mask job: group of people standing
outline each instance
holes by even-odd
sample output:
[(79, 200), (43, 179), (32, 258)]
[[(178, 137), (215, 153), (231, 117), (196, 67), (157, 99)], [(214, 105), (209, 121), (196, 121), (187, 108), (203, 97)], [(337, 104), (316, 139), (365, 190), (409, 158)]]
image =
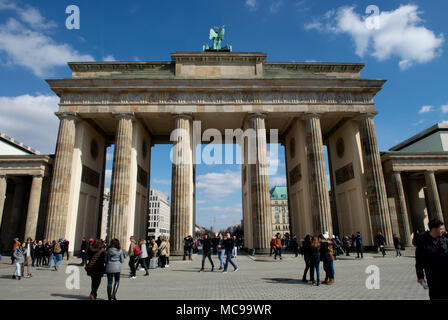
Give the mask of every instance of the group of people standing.
[(303, 282), (308, 282), (306, 277), (309, 270), (310, 274), (310, 280), (313, 285), (320, 286), (320, 262), (322, 261), (325, 274), (325, 280), (321, 283), (329, 285), (335, 284), (334, 283), (335, 272), (333, 263), (334, 259), (334, 242), (329, 237), (328, 233), (324, 233), (323, 235), (315, 236), (307, 235), (304, 239), (302, 247), (302, 251), (305, 262), (305, 268), (302, 279)]
[(130, 239), (131, 243), (128, 252), (129, 258), (129, 266), (131, 271), (130, 278), (135, 280), (136, 276), (136, 271), (139, 266), (145, 271), (144, 276), (149, 276), (149, 269), (157, 267), (164, 268), (169, 267), (170, 245), (169, 239), (165, 238), (161, 239), (160, 236), (157, 240), (153, 239), (148, 241), (141, 239), (137, 242), (133, 236)]
[[(23, 276), (32, 277), (31, 267), (45, 266), (49, 268), (54, 260), (54, 265), (55, 271), (58, 271), (59, 266), (65, 254), (67, 255), (67, 261), (69, 258), (68, 247), (70, 243), (66, 240), (61, 238), (57, 241), (54, 240), (50, 242), (46, 240), (38, 241), (27, 238), (26, 241), (20, 242), (18, 238), (15, 238), (11, 254), (11, 264), (15, 264), (15, 269), (12, 278), (20, 281)], [(26, 276), (24, 274), (24, 267), (27, 266), (27, 272)]]

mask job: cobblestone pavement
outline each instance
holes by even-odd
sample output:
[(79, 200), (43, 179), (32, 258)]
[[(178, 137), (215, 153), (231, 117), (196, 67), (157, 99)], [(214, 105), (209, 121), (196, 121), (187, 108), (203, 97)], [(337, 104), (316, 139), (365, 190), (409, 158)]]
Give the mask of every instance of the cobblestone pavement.
[[(287, 300), (316, 299), (320, 300), (337, 299), (345, 300), (350, 299), (428, 299), (428, 292), (418, 285), (415, 274), (413, 250), (409, 250), (402, 258), (394, 258), (392, 251), (384, 258), (374, 254), (366, 254), (364, 259), (358, 261), (352, 257), (344, 257), (334, 262), (336, 283), (332, 286), (322, 285), (318, 287), (300, 282), (305, 263), (301, 257), (296, 258), (286, 253), (282, 261), (267, 256), (255, 257), (240, 255), (234, 260), (240, 269), (235, 274), (229, 264), (229, 272), (225, 274), (219, 271), (211, 272), (209, 262), (205, 261), (207, 272), (198, 272), (203, 257), (195, 254), (192, 262), (179, 260), (171, 257), (170, 268), (150, 270), (150, 277), (143, 277), (144, 271), (137, 271), (137, 279), (129, 279), (127, 259), (123, 265), (122, 277), (117, 299), (185, 299), (194, 300), (198, 299), (241, 300), (247, 299), (262, 300)], [(90, 291), (90, 280), (82, 267), (77, 268), (80, 259), (75, 257), (63, 262), (58, 272), (44, 267), (33, 268), (33, 277), (18, 281), (11, 278), (14, 268), (9, 257), (4, 257), (0, 264), (0, 299), (86, 299)], [(366, 279), (371, 275), (365, 272), (368, 265), (376, 265), (380, 272), (380, 289), (366, 289)], [(66, 281), (69, 276), (67, 267), (79, 271), (80, 289), (70, 289), (66, 288)], [(98, 299), (106, 299), (106, 278), (103, 278), (98, 294)], [(218, 257), (213, 255), (214, 264), (219, 266)], [(325, 276), (321, 265), (321, 278)]]

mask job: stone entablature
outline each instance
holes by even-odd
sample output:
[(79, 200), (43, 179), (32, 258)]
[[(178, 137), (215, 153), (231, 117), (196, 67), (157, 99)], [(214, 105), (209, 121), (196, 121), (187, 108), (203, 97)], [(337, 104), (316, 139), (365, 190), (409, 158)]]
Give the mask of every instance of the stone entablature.
[(188, 105), (195, 104), (228, 104), (232, 105), (239, 104), (295, 104), (373, 104), (373, 95), (368, 93), (334, 92), (255, 92), (210, 93), (204, 92), (197, 92), (193, 93), (185, 92), (139, 92), (117, 93), (96, 92), (94, 93), (64, 93), (61, 97), (60, 105), (114, 105), (137, 104), (145, 105), (152, 104), (184, 104)]
[(6, 156), (0, 156), (0, 176), (14, 175), (49, 176), (51, 172), (51, 167), (53, 160), (51, 157), (42, 155), (10, 155)]
[(448, 152), (433, 152), (429, 153), (411, 152), (386, 152), (382, 154), (381, 159), (382, 160), (385, 172), (396, 171), (400, 172), (405, 171), (418, 171), (431, 170), (435, 171), (442, 170), (448, 170)]

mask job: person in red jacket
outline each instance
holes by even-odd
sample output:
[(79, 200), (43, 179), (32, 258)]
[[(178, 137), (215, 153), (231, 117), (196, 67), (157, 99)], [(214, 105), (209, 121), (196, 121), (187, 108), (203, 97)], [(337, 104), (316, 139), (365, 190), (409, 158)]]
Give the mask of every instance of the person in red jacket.
[(276, 260), (278, 255), (280, 258), (280, 260), (282, 260), (281, 251), (282, 248), (281, 237), (280, 233), (277, 233), (275, 240), (275, 251), (274, 259)]
[(274, 251), (275, 253), (275, 239), (277, 238), (273, 237), (271, 240), (270, 245), (270, 256), (272, 256), (272, 252)]

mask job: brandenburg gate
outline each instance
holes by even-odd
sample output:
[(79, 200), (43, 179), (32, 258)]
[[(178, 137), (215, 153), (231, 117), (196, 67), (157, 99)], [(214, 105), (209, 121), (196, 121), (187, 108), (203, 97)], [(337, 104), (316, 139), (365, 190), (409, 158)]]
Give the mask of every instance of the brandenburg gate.
[[(267, 62), (265, 54), (253, 52), (179, 52), (172, 54), (170, 62), (103, 62), (69, 63), (73, 77), (66, 79), (48, 80), (50, 87), (60, 98), (58, 115), (60, 124), (44, 235), (46, 239), (68, 238), (71, 245), (70, 252), (79, 247), (82, 236), (96, 234), (101, 224), (102, 202), (107, 147), (113, 144), (114, 150), (107, 234), (109, 239), (118, 238), (125, 247), (129, 244), (129, 237), (145, 238), (147, 230), (151, 148), (154, 144), (169, 143), (182, 147), (182, 157), (192, 161), (172, 164), (171, 219), (171, 250), (174, 255), (183, 253), (183, 237), (193, 233), (195, 214), (195, 146), (192, 135), (193, 121), (200, 121), (202, 130), (214, 128), (224, 135), (226, 129), (255, 129), (257, 156), (255, 163), (242, 162), (242, 198), (245, 247), (260, 253), (268, 251), (272, 232), (268, 174), (266, 176), (268, 132), (272, 129), (278, 130), (279, 141), (285, 146), (287, 181), (291, 231), (299, 237), (326, 232), (333, 234), (350, 234), (359, 230), (363, 235), (365, 245), (373, 245), (375, 235), (380, 230), (392, 244), (391, 222), (373, 118), (376, 113), (373, 100), (385, 81), (360, 78), (360, 73), (364, 65), (351, 63), (309, 63)], [(331, 190), (328, 185), (324, 146), (328, 156)], [(183, 134), (171, 141), (173, 129), (182, 129)], [(248, 142), (242, 147), (243, 158), (247, 160), (248, 146)]]

